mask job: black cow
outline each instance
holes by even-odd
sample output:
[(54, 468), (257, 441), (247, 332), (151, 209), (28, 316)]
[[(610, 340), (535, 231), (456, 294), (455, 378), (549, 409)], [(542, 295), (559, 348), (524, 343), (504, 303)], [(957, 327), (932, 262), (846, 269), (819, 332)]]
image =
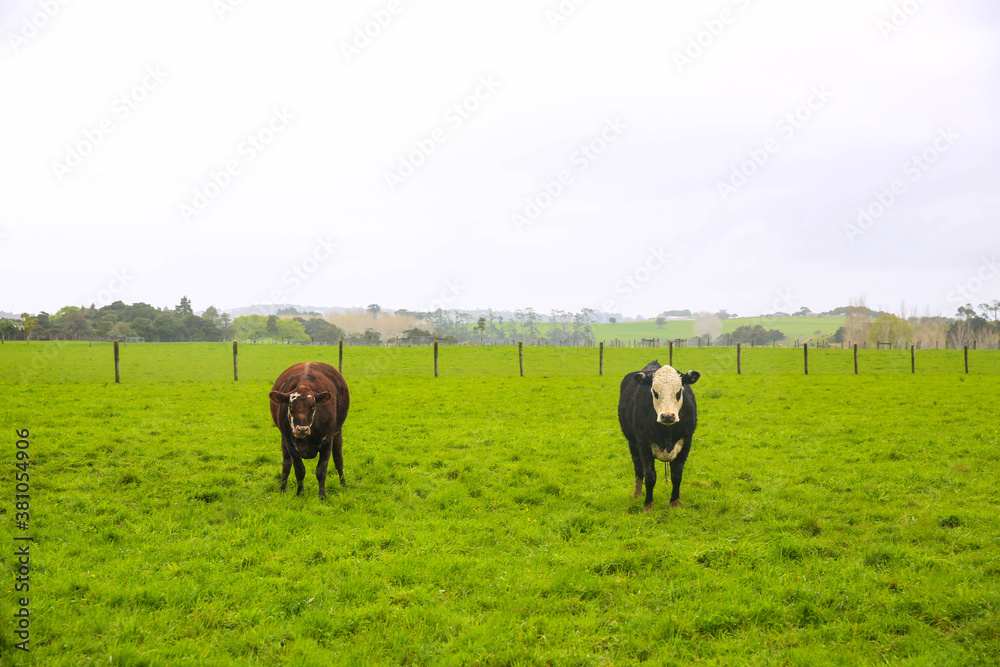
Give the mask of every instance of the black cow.
[(669, 463), (672, 484), (671, 507), (680, 507), (680, 487), (684, 465), (690, 450), (692, 438), (697, 425), (697, 406), (691, 386), (701, 377), (697, 370), (682, 374), (671, 366), (662, 366), (654, 360), (640, 371), (628, 373), (621, 382), (618, 412), (621, 429), (628, 442), (635, 472), (635, 487), (633, 498), (639, 498), (644, 482), (646, 487), (644, 513), (653, 508), (653, 491), (656, 481), (655, 460)]
[(282, 463), (281, 490), (285, 491), (290, 470), (294, 466), (297, 482), (297, 495), (302, 494), (305, 471), (303, 459), (311, 459), (320, 454), (315, 473), (319, 487), (319, 498), (326, 498), (325, 485), (328, 464), (331, 453), (342, 485), (345, 485), (342, 451), (342, 426), (346, 418), (349, 406), (349, 394), (346, 382), (338, 370), (324, 363), (308, 362), (295, 364), (283, 372), (276, 380), (269, 395), (272, 420), (281, 433)]

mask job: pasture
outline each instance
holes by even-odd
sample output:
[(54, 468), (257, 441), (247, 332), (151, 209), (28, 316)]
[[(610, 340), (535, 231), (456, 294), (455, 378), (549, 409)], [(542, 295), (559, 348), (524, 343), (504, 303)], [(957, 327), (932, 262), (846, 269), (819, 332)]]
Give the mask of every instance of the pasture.
[[(215, 344), (128, 345), (122, 348), (121, 384), (114, 384), (110, 345), (30, 343), (0, 346), (0, 420), (7, 435), (0, 475), (4, 578), (0, 606), (0, 663), (30, 665), (311, 664), (653, 665), (818, 664), (994, 665), (1000, 658), (1000, 500), (997, 490), (1000, 352), (970, 351), (970, 374), (964, 374), (961, 351), (925, 351), (910, 375), (909, 351), (865, 351), (856, 377), (848, 350), (810, 350), (810, 375), (802, 375), (801, 350), (745, 349), (742, 376), (736, 376), (734, 348), (675, 349), (675, 367), (698, 370), (699, 427), (685, 471), (681, 509), (670, 510), (662, 465), (652, 513), (632, 498), (632, 466), (615, 417), (619, 379), (667, 350), (607, 349), (601, 377), (595, 348), (525, 348), (525, 377), (518, 377), (517, 347), (441, 348), (439, 378), (435, 378), (430, 349), (345, 348), (344, 368), (353, 400), (344, 432), (345, 488), (329, 483), (327, 501), (319, 501), (309, 460), (303, 496), (279, 493), (280, 441), (268, 415), (267, 391), (276, 375), (297, 360), (337, 361), (337, 347), (240, 346), (240, 382), (233, 382), (231, 346)], [(18, 606), (13, 536), (31, 534), (30, 653), (17, 650), (11, 620)], [(30, 527), (22, 534), (14, 522), (15, 429), (30, 429)]]

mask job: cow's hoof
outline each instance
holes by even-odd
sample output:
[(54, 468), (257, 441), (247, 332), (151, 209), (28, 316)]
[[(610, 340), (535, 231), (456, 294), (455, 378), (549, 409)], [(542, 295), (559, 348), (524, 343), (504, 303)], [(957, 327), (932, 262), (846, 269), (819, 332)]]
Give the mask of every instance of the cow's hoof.
[(653, 502), (648, 504), (644, 505), (643, 510), (644, 513), (647, 513), (652, 510), (653, 506)]
[(671, 502), (670, 505), (671, 508), (677, 508), (681, 507), (681, 503), (679, 499)]
[(346, 486), (346, 482), (344, 478), (340, 478), (340, 483), (342, 486)]
[(637, 491), (633, 493), (632, 498), (634, 499), (638, 499), (642, 495), (641, 491)]
[(325, 493), (323, 494), (319, 494), (318, 498), (322, 501), (325, 501), (326, 499), (327, 498)]

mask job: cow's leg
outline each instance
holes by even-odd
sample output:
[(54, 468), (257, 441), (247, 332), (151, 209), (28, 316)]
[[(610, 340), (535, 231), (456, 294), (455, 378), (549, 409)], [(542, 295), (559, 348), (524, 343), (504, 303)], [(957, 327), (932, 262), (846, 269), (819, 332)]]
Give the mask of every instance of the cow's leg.
[(670, 507), (675, 508), (680, 507), (680, 488), (683, 472), (684, 465), (687, 457), (686, 453), (670, 462), (670, 473), (672, 485), (672, 489)]
[(648, 513), (653, 507), (653, 491), (656, 481), (655, 460), (649, 456), (643, 462), (643, 466), (644, 476), (643, 480), (646, 488), (645, 501), (643, 511)]
[(637, 445), (630, 439), (629, 444), (630, 454), (632, 459), (634, 470), (635, 486), (633, 495), (633, 499), (639, 498), (642, 492), (643, 478), (643, 466)]
[(280, 488), (283, 492), (286, 488), (287, 479), (291, 468), (294, 468), (297, 482), (297, 491), (296, 495), (301, 495), (303, 488), (303, 482), (305, 475), (305, 467), (303, 462), (294, 443), (289, 441), (283, 435), (282, 442), (282, 449), (283, 459), (281, 484)]
[(292, 461), (295, 472), (297, 483), (297, 488), (296, 495), (301, 495), (303, 490), (303, 484), (306, 472), (303, 461), (300, 456), (295, 456)]
[(287, 445), (283, 436), (281, 445), (282, 455), (282, 471), (280, 483), (280, 491), (284, 492), (286, 489), (288, 477), (292, 467), (292, 460), (288, 452)]
[(331, 450), (335, 466), (338, 473), (341, 485), (346, 486), (343, 470), (342, 441), (342, 432), (338, 430), (338, 431), (333, 438)]
[(317, 466), (315, 472), (319, 490), (318, 493), (320, 499), (326, 499), (325, 485), (330, 454), (330, 450), (329, 446), (321, 446)]

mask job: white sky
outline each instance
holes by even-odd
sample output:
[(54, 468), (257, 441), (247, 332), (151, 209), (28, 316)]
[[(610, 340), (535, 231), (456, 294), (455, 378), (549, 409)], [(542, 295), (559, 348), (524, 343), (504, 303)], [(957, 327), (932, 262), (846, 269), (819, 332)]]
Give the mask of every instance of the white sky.
[[(153, 3), (119, 0), (1, 0), (0, 13), (0, 311), (33, 312), (118, 299), (172, 307), (186, 294), (197, 310), (269, 303), (396, 308), (592, 308), (650, 316), (667, 308), (726, 309), (740, 314), (834, 308), (862, 295), (871, 307), (951, 315), (959, 304), (1000, 299), (1000, 163), (1000, 38), (1000, 8), (994, 0), (880, 1), (724, 0), (706, 3), (627, 0), (528, 1), (388, 0), (361, 2), (193, 0)], [(386, 178), (420, 143), (434, 150), (391, 190)], [(753, 152), (768, 157), (739, 187), (719, 193)], [(379, 15), (392, 19), (350, 55), (344, 49)], [(859, 207), (879, 212), (879, 192), (888, 205), (880, 217), (857, 227)], [(546, 206), (526, 224), (515, 223), (531, 198)], [(921, 169), (909, 160), (924, 153), (935, 161)], [(559, 7), (576, 7), (570, 17), (554, 22)], [(468, 98), (465, 118), (451, 109)]]

